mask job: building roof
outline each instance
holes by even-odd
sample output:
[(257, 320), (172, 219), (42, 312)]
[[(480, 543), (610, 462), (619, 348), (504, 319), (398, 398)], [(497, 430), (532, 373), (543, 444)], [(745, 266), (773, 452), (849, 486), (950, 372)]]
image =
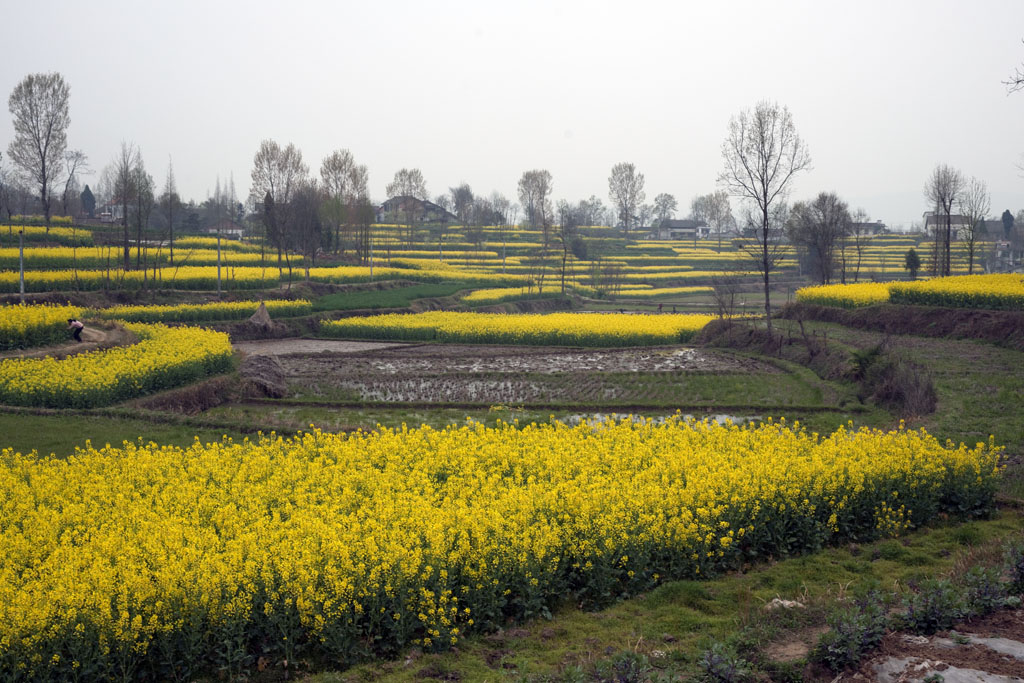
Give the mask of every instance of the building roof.
[(663, 222), (660, 227), (663, 229), (693, 229), (701, 227), (707, 227), (707, 224), (703, 221), (697, 221), (689, 219), (670, 219)]

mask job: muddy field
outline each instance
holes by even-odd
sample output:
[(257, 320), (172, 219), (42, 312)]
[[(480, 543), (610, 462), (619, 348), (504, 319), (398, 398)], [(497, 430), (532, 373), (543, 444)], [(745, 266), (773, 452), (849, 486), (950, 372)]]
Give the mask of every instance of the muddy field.
[(668, 347), (597, 350), (489, 346), (382, 344), (317, 340), (283, 340), (274, 342), (244, 343), (236, 347), (248, 353), (273, 354), (282, 367), (289, 383), (289, 399), (331, 402), (506, 405), (532, 404), (536, 405), (665, 406), (700, 405), (722, 397), (722, 390), (752, 375), (772, 376), (761, 391), (737, 391), (733, 405), (812, 404), (820, 401), (820, 393), (785, 375), (772, 364), (725, 352), (692, 348)]

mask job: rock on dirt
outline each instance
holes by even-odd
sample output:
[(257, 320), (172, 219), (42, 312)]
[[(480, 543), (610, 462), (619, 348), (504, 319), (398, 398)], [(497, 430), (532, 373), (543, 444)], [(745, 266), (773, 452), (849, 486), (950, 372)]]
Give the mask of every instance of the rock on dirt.
[(288, 392), (285, 374), (281, 365), (275, 357), (268, 355), (252, 355), (246, 357), (242, 363), (239, 371), (243, 381), (241, 389), (243, 396), (251, 398), (285, 398)]

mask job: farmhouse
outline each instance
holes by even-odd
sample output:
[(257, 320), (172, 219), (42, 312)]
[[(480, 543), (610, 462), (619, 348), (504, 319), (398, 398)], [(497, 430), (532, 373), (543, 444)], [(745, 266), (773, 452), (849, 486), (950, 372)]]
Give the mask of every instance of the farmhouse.
[(450, 222), (457, 222), (458, 218), (453, 214), (437, 204), (433, 202), (410, 196), (397, 196), (387, 200), (376, 209), (376, 222), (381, 223), (406, 223), (410, 222), (419, 223)]
[(206, 228), (205, 232), (211, 235), (219, 235), (224, 238), (237, 239), (241, 239), (245, 232), (245, 227), (230, 219), (224, 219)]
[[(945, 233), (947, 218), (946, 214), (939, 212), (929, 211), (924, 213), (923, 217), (925, 221), (925, 233), (930, 234), (936, 231)], [(964, 216), (959, 214), (950, 214), (949, 217), (951, 230), (953, 239), (957, 239), (962, 231), (967, 229), (969, 225), (968, 219)]]
[(678, 220), (671, 219), (663, 221), (661, 225), (650, 232), (647, 238), (662, 240), (684, 240), (705, 239), (710, 235), (711, 229), (704, 221), (697, 221), (688, 219)]

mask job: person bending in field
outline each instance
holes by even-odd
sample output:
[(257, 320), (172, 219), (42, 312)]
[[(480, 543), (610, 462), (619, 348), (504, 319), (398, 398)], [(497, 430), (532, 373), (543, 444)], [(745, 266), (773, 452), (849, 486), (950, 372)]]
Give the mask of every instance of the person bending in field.
[(73, 338), (78, 342), (82, 341), (81, 337), (81, 333), (84, 328), (84, 324), (80, 321), (76, 319), (68, 319), (68, 327), (71, 331)]

